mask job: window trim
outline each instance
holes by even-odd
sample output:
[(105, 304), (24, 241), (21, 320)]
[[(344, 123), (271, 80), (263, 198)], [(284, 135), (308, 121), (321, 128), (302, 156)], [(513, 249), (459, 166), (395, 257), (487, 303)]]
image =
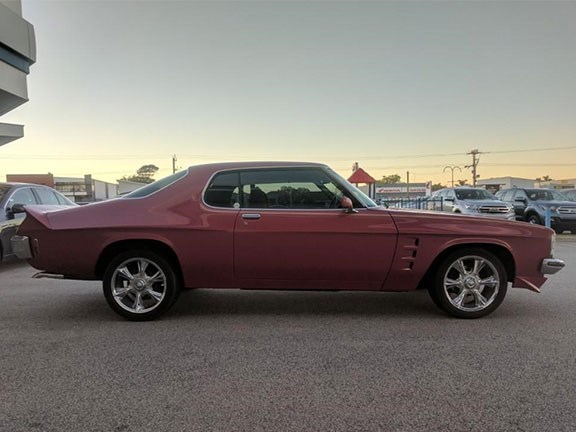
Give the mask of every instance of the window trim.
[[(236, 212), (245, 211), (253, 211), (290, 212), (314, 212), (318, 211), (325, 212), (342, 212), (344, 209), (303, 209), (281, 208), (270, 208), (266, 207), (258, 208), (251, 207), (249, 208), (243, 207), (244, 201), (243, 196), (244, 194), (242, 186), (240, 183), (240, 173), (248, 171), (276, 170), (281, 169), (287, 170), (296, 169), (322, 170), (334, 183), (341, 184), (338, 179), (333, 177), (330, 169), (324, 165), (311, 166), (301, 165), (296, 166), (278, 166), (230, 168), (216, 171), (210, 177), (206, 183), (202, 191), (202, 195), (201, 204), (208, 208), (221, 211), (232, 211)], [(211, 183), (216, 176), (230, 171), (234, 171), (238, 172), (238, 182), (240, 202), (240, 208), (226, 207), (218, 207), (208, 204), (205, 199), (206, 193)], [(366, 209), (367, 207), (360, 203), (361, 207), (355, 207), (358, 209)], [(350, 192), (349, 188), (345, 183), (343, 186), (347, 192)]]

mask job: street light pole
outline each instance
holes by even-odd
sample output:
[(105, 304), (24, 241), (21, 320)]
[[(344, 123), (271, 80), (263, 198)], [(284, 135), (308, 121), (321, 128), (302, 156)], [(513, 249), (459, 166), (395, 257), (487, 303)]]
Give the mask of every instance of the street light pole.
[(445, 168), (444, 166), (443, 172), (445, 172), (447, 168), (451, 170), (451, 182), (453, 188), (454, 186), (454, 170), (457, 169), (461, 172), (462, 171), (460, 167), (458, 166), (446, 166)]

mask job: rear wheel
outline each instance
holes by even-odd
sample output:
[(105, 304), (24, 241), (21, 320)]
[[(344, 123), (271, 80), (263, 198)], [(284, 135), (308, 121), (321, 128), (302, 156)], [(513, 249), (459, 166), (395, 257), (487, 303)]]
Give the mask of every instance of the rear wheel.
[(507, 276), (506, 271), (500, 260), (493, 254), (482, 249), (470, 248), (453, 252), (440, 265), (435, 276), (435, 284), (428, 289), (435, 304), (450, 315), (461, 318), (479, 318), (492, 313), (502, 302), (507, 292)]
[(110, 307), (118, 314), (129, 320), (142, 321), (155, 319), (167, 311), (173, 304), (177, 298), (180, 290), (180, 285), (174, 270), (169, 262), (160, 255), (154, 252), (146, 250), (136, 250), (121, 253), (110, 262), (106, 269), (103, 279), (103, 289), (105, 297)]

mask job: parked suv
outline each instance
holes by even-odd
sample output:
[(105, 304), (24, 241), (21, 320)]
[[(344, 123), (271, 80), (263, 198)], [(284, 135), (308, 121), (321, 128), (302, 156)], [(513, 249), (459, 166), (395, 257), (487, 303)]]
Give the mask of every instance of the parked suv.
[(72, 206), (77, 205), (63, 195), (51, 188), (41, 185), (21, 183), (0, 183), (0, 262), (13, 257), (10, 241), (11, 237), (15, 235), (26, 214), (21, 211), (23, 205), (31, 204), (40, 205)]
[(569, 189), (565, 190), (561, 190), (563, 191), (561, 193), (565, 196), (571, 201), (576, 201), (576, 189)]
[(488, 191), (484, 189), (468, 187), (443, 188), (433, 194), (429, 203), (429, 209), (472, 215), (476, 215), (497, 217), (502, 219), (515, 220), (514, 207), (498, 199)]
[(544, 225), (545, 221), (546, 209), (550, 208), (551, 222), (551, 227), (558, 233), (568, 230), (576, 234), (576, 203), (571, 201), (561, 193), (557, 191), (549, 189), (535, 189), (513, 188), (503, 190), (497, 193), (497, 196), (504, 201), (512, 204), (515, 208), (516, 218), (530, 223)]

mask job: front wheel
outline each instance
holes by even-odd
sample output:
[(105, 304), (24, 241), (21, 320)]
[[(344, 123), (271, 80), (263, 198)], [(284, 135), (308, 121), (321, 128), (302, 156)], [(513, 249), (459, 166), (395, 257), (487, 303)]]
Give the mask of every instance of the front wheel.
[(507, 290), (507, 276), (506, 271), (500, 260), (493, 254), (482, 249), (471, 248), (456, 251), (449, 255), (440, 265), (435, 276), (434, 285), (429, 288), (430, 294), (436, 305), (450, 315), (460, 318), (479, 318), (487, 315), (494, 311), (503, 301)]
[(103, 291), (108, 304), (117, 313), (128, 320), (137, 321), (142, 321), (155, 319), (167, 311), (177, 299), (180, 288), (179, 281), (170, 263), (157, 253), (147, 250), (136, 250), (121, 253), (110, 262), (106, 269), (103, 279)]
[(541, 224), (540, 219), (537, 215), (530, 215), (527, 220), (527, 222), (531, 224), (539, 225)]

